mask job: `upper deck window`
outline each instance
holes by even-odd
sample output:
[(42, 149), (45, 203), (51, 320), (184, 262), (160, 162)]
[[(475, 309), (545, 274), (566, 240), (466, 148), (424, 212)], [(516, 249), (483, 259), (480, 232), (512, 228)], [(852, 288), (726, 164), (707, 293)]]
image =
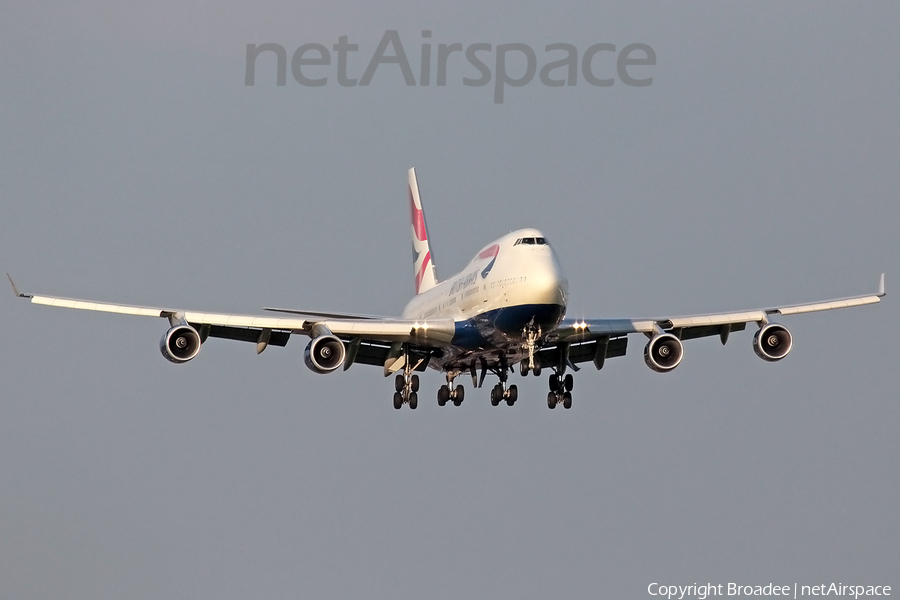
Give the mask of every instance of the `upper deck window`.
[(514, 245), (547, 245), (546, 238), (542, 237), (524, 237), (517, 240)]

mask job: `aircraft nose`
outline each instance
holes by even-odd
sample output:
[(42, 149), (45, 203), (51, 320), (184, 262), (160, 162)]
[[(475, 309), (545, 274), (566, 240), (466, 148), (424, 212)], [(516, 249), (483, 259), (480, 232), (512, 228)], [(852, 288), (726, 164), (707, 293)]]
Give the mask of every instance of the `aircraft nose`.
[(548, 260), (534, 261), (528, 277), (530, 290), (532, 297), (530, 301), (535, 304), (552, 304), (565, 306), (568, 289), (568, 282), (555, 258), (548, 256)]

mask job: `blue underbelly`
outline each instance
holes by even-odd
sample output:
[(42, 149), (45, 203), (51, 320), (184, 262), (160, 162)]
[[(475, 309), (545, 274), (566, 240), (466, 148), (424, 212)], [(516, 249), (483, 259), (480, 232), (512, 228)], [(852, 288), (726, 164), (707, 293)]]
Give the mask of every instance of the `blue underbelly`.
[(532, 304), (505, 307), (486, 312), (467, 320), (457, 322), (452, 344), (463, 349), (472, 350), (505, 344), (511, 338), (517, 338), (521, 336), (525, 327), (530, 324), (539, 327), (544, 334), (552, 330), (562, 321), (565, 314), (565, 306), (551, 304)]

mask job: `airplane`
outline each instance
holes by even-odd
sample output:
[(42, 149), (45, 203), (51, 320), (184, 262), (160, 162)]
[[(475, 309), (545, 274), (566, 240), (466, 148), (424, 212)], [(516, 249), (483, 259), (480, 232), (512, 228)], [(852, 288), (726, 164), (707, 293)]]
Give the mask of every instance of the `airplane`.
[(415, 294), (398, 318), (390, 317), (265, 307), (279, 316), (210, 313), (171, 308), (137, 306), (21, 293), (7, 273), (16, 296), (28, 299), (34, 304), (168, 319), (169, 327), (159, 342), (160, 352), (171, 363), (182, 364), (193, 360), (210, 337), (255, 343), (258, 355), (269, 346), (285, 346), (293, 335), (310, 337), (303, 356), (306, 366), (315, 373), (326, 374), (358, 363), (382, 367), (385, 378), (394, 375), (393, 408), (418, 408), (419, 373), (430, 367), (444, 374), (447, 381), (437, 390), (437, 404), (461, 406), (466, 388), (453, 384), (459, 375), (471, 374), (473, 388), (481, 388), (488, 372), (499, 379), (490, 392), (491, 405), (514, 405), (518, 399), (517, 385), (507, 383), (517, 365), (521, 377), (550, 370), (547, 408), (572, 407), (573, 371), (580, 370), (579, 363), (591, 362), (599, 371), (608, 359), (625, 355), (631, 333), (648, 337), (643, 353), (646, 366), (659, 373), (671, 372), (683, 361), (685, 340), (717, 335), (724, 345), (732, 332), (744, 330), (748, 323), (758, 326), (752, 341), (754, 352), (766, 362), (780, 361), (792, 350), (793, 339), (787, 328), (769, 318), (877, 303), (886, 294), (882, 272), (877, 293), (811, 303), (734, 312), (655, 318), (575, 319), (567, 316), (568, 282), (551, 245), (541, 231), (531, 228), (516, 230), (484, 246), (458, 274), (439, 281), (429, 240), (415, 168), (408, 170), (408, 197), (410, 206)]

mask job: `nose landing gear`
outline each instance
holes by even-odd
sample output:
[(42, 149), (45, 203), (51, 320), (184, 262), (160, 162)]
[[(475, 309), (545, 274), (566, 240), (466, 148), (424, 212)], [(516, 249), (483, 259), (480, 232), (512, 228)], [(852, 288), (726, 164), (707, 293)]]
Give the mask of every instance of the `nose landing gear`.
[(533, 372), (536, 376), (540, 376), (541, 368), (535, 361), (535, 353), (537, 348), (537, 344), (541, 337), (541, 328), (534, 325), (533, 321), (523, 329), (523, 338), (522, 347), (527, 353), (527, 358), (522, 360), (520, 364), (520, 374), (525, 377), (529, 371)]

